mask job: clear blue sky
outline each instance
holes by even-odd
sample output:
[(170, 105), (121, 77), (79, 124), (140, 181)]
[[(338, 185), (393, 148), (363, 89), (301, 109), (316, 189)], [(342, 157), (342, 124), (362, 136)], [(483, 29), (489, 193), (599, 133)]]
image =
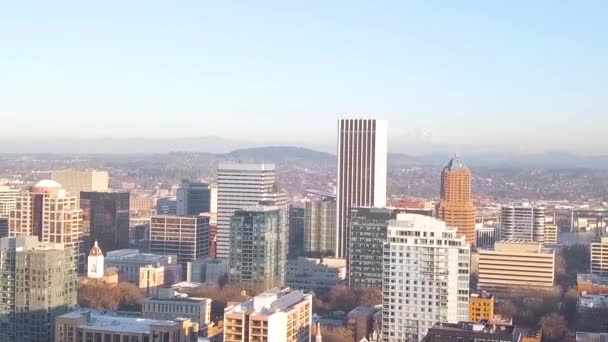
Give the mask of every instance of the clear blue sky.
[(337, 117), (370, 116), (389, 120), (391, 140), (406, 147), (418, 144), (495, 147), (524, 150), (565, 150), (594, 153), (608, 152), (608, 1), (233, 1), (143, 1), (10, 1), (0, 5), (0, 137), (57, 136), (151, 136), (166, 137), (215, 135), (233, 139), (278, 143), (333, 144)]

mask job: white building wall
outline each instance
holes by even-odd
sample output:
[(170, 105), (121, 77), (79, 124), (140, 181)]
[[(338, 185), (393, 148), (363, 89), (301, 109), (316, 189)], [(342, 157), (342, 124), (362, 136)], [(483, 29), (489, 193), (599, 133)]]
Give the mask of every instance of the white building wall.
[(421, 341), (432, 326), (438, 322), (451, 322), (466, 321), (468, 317), (469, 276), (470, 268), (470, 249), (463, 236), (457, 236), (456, 229), (446, 227), (444, 222), (425, 216), (409, 214), (399, 214), (396, 220), (391, 220), (388, 232), (388, 240), (384, 245), (384, 257), (391, 261), (383, 265), (383, 337), (385, 342)]
[(217, 224), (218, 228), (217, 235), (217, 257), (223, 259), (229, 259), (230, 253), (230, 243), (229, 239), (230, 233), (230, 220), (235, 211), (244, 207), (255, 206), (262, 200), (269, 199), (276, 181), (274, 164), (220, 164), (218, 168), (217, 203)]
[(284, 312), (278, 312), (268, 317), (268, 341), (286, 341), (287, 337), (287, 329), (288, 315)]

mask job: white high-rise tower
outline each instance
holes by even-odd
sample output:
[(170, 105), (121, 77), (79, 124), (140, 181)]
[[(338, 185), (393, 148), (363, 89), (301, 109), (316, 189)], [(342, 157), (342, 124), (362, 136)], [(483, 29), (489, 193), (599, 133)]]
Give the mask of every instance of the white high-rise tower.
[(424, 338), (428, 331), (435, 323), (444, 322), (454, 323), (468, 320), (469, 281), (470, 263), (470, 248), (464, 236), (458, 234), (456, 228), (446, 227), (445, 222), (426, 216), (411, 214), (398, 214), (396, 220), (389, 220), (387, 239), (382, 249), (386, 260), (383, 264), (383, 342), (419, 342)]
[(218, 166), (217, 187), (217, 257), (223, 259), (229, 259), (230, 255), (230, 220), (236, 210), (246, 207), (256, 206), (261, 201), (276, 200), (276, 193), (275, 164), (253, 164), (225, 163)]
[(367, 119), (339, 119), (338, 124), (337, 167), (336, 190), (336, 256), (342, 258), (347, 257), (349, 232), (349, 215), (351, 207), (356, 206), (385, 207), (386, 203), (387, 157), (387, 122), (383, 120)]

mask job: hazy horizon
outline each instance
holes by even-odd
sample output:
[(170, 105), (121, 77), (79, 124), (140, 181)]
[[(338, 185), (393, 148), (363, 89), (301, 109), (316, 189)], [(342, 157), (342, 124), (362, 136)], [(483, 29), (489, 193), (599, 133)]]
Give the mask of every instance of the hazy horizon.
[(604, 96), (608, 85), (608, 45), (603, 43), (608, 35), (608, 3), (599, 0), (570, 3), (512, 1), (507, 3), (481, 1), (406, 3), (395, 1), (376, 3), (348, 1), (301, 3), (266, 2), (240, 3), (188, 1), (169, 5), (144, 1), (91, 3), (18, 1), (6, 4), (0, 14), (0, 38), (4, 44), (0, 60), (0, 141), (22, 140), (25, 145), (36, 140), (143, 137), (148, 139), (217, 136), (227, 140), (259, 145), (290, 145), (310, 147), (330, 152), (335, 148), (336, 120), (340, 117), (372, 117), (389, 121), (390, 151), (412, 154), (442, 151), (503, 151), (525, 153), (560, 151), (581, 154), (601, 154), (608, 150), (608, 97)]

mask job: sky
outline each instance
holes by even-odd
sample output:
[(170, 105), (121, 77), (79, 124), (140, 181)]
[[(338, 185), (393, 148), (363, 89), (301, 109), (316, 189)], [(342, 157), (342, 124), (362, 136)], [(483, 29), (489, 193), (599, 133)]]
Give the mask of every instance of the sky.
[(389, 120), (390, 150), (451, 149), (477, 148), (516, 151), (563, 151), (596, 154), (608, 152), (608, 1), (309, 1), (81, 1), (8, 1), (0, 5), (0, 139), (124, 137), (130, 136), (164, 138), (207, 136), (269, 144), (334, 145), (337, 117), (372, 117)]

